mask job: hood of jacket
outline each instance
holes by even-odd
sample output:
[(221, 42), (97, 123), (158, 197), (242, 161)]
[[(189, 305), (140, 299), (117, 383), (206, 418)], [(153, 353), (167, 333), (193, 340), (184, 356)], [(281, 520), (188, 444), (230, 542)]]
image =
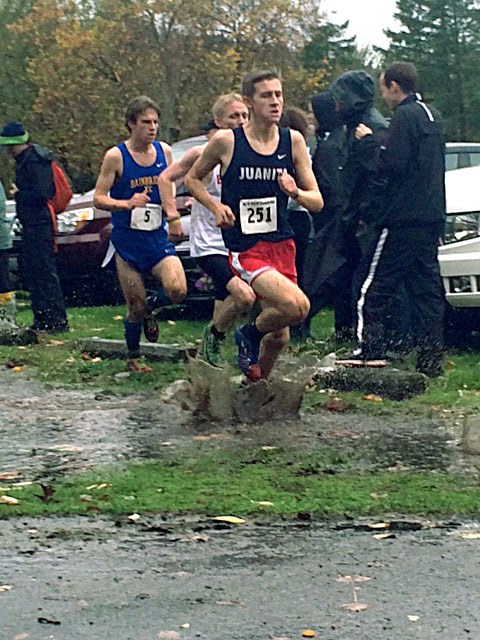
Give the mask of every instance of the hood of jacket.
[(311, 103), (313, 112), (317, 121), (317, 134), (322, 137), (328, 132), (332, 131), (343, 124), (336, 109), (336, 105), (335, 100), (331, 91), (327, 89), (318, 93), (311, 98)]
[(362, 121), (361, 116), (373, 106), (375, 89), (374, 82), (371, 76), (364, 71), (359, 70), (357, 71), (349, 71), (343, 74), (331, 85), (330, 90), (336, 102), (339, 103), (339, 113), (344, 123), (348, 125), (355, 125)]

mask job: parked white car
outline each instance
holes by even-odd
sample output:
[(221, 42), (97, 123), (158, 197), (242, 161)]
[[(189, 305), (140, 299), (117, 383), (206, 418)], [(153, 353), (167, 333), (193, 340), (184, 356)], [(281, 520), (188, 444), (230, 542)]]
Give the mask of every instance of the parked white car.
[(447, 172), (445, 177), (446, 185), (447, 213), (447, 220), (444, 246), (440, 247), (439, 253), (440, 267), (448, 303), (453, 307), (466, 308), (480, 308), (480, 165)]

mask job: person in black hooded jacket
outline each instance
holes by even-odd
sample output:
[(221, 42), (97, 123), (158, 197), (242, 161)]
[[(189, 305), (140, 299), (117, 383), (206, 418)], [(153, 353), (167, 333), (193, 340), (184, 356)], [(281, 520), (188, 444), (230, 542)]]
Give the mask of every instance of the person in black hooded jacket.
[(0, 146), (6, 146), (10, 154), (15, 160), (16, 181), (13, 190), (16, 203), (17, 216), (22, 225), (22, 249), (23, 269), (30, 297), (34, 320), (32, 327), (34, 331), (55, 332), (68, 330), (68, 326), (62, 290), (57, 272), (54, 239), (54, 229), (48, 202), (55, 194), (52, 166), (52, 155), (50, 151), (40, 146), (29, 142), (29, 135), (19, 121), (9, 121), (0, 133)]
[(312, 105), (320, 129), (319, 144), (313, 160), (313, 169), (325, 199), (325, 207), (321, 217), (325, 224), (307, 251), (305, 270), (306, 291), (311, 303), (311, 310), (307, 319), (308, 323), (325, 305), (333, 303), (335, 310), (335, 337), (340, 340), (354, 338), (354, 300), (353, 289), (354, 275), (361, 259), (362, 252), (369, 242), (370, 222), (382, 201), (383, 181), (378, 179), (375, 162), (359, 161), (355, 152), (356, 145), (355, 130), (360, 122), (368, 123), (372, 130), (379, 133), (387, 130), (388, 123), (373, 105), (375, 88), (373, 79), (366, 72), (354, 70), (344, 73), (325, 91), (312, 98)]

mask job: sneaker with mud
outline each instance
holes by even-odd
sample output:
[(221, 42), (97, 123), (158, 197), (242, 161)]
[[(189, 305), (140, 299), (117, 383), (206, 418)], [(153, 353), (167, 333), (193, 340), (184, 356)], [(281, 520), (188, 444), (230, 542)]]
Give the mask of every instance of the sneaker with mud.
[(244, 326), (237, 328), (235, 332), (235, 342), (238, 348), (237, 362), (240, 369), (250, 380), (256, 381), (261, 378), (261, 371), (258, 362), (260, 347), (260, 342), (257, 342), (249, 337), (246, 332), (247, 327), (245, 324)]
[(203, 359), (212, 366), (218, 368), (222, 368), (221, 359), (221, 350), (222, 340), (211, 331), (212, 327), (209, 323), (204, 329), (201, 347), (201, 354)]
[(154, 343), (158, 342), (159, 334), (159, 327), (158, 322), (156, 318), (153, 314), (149, 314), (151, 315), (145, 317), (143, 321), (143, 329), (145, 337), (149, 342)]

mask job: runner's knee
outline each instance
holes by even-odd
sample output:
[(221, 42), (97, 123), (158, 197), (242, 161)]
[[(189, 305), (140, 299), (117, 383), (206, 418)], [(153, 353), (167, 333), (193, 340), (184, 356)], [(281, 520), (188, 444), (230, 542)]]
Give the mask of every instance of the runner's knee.
[(303, 295), (287, 301), (283, 306), (282, 310), (285, 314), (288, 326), (296, 325), (303, 321), (307, 316), (310, 309), (310, 304), (308, 298)]
[(255, 302), (256, 296), (253, 290), (247, 285), (244, 287), (240, 287), (235, 290), (233, 294), (235, 305), (240, 312), (245, 312), (249, 311)]
[(187, 291), (185, 282), (175, 282), (168, 285), (165, 285), (164, 288), (165, 293), (170, 300), (175, 304), (182, 302), (186, 295)]

